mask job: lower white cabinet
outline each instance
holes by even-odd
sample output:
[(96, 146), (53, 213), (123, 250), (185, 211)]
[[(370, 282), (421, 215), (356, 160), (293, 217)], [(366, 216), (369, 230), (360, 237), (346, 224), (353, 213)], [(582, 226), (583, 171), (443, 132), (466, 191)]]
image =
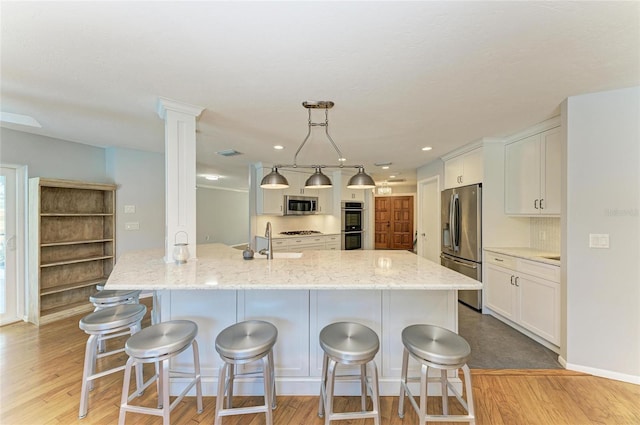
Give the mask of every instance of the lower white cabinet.
[(560, 296), (559, 267), (495, 253), (487, 252), (485, 258), (486, 262), (485, 289), (485, 304), (491, 311), (528, 330), (555, 345), (560, 345)]
[[(299, 290), (280, 290), (278, 291), (238, 291), (237, 314), (238, 321), (257, 319), (266, 320), (275, 325), (278, 330), (278, 338), (274, 350), (274, 357), (276, 376), (308, 376), (309, 372), (309, 291)], [(254, 363), (249, 366), (253, 369), (248, 371), (259, 370), (258, 364)]]
[[(341, 250), (341, 244), (340, 235), (319, 235), (317, 236), (307, 236), (291, 238), (276, 238), (272, 240), (272, 244), (274, 252), (298, 252), (308, 250)], [(258, 251), (268, 246), (267, 238), (260, 236), (256, 236), (256, 250)]]

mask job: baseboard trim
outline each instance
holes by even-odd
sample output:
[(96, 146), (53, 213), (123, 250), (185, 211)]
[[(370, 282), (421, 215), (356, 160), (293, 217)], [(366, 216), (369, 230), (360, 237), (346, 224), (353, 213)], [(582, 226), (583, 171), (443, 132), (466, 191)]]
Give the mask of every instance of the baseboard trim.
[(580, 365), (567, 362), (564, 358), (559, 357), (558, 359), (562, 365), (566, 367), (566, 369), (585, 373), (604, 378), (625, 382), (633, 384), (640, 385), (640, 376), (621, 373), (613, 371)]

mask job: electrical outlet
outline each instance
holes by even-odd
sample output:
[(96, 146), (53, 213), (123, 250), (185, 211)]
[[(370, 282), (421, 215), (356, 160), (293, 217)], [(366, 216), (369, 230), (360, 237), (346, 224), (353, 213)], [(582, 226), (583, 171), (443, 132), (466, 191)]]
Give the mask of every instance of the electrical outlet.
[(125, 230), (139, 230), (139, 222), (128, 222), (126, 223), (125, 224)]
[(124, 205), (124, 213), (127, 214), (131, 214), (135, 213), (135, 205)]

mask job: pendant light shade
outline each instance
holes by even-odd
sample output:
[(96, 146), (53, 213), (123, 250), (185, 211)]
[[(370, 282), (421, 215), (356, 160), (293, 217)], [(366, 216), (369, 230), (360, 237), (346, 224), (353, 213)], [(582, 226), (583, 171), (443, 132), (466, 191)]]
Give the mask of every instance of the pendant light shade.
[(260, 187), (268, 189), (279, 189), (288, 188), (289, 184), (286, 178), (278, 172), (276, 167), (273, 167), (271, 172), (262, 179)]
[(332, 187), (332, 183), (329, 177), (323, 174), (320, 167), (316, 167), (314, 173), (306, 180), (305, 184), (305, 188), (315, 189), (328, 188)]
[(358, 173), (349, 179), (347, 186), (347, 188), (352, 189), (369, 189), (375, 187), (375, 182), (372, 177), (365, 173), (363, 167), (359, 167)]

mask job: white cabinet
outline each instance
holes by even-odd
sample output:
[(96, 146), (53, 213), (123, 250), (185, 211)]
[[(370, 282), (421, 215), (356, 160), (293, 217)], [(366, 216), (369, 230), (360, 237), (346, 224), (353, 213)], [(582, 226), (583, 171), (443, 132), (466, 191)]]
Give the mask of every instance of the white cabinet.
[[(280, 377), (295, 376), (309, 376), (309, 291), (297, 290), (280, 290), (278, 291), (238, 291), (238, 321), (257, 319), (271, 322), (278, 330), (278, 339), (274, 349), (274, 356), (276, 375)], [(255, 363), (252, 367), (256, 367)]]
[(481, 183), (483, 178), (483, 152), (481, 147), (480, 147), (445, 161), (445, 188), (450, 188), (468, 185), (472, 184)]
[(306, 250), (325, 250), (325, 236), (314, 236), (312, 237), (304, 237), (289, 239), (287, 240), (288, 246), (289, 251), (294, 252), (298, 252)]
[[(303, 236), (291, 238), (275, 238), (272, 240), (272, 244), (274, 252), (299, 252), (307, 250), (341, 250), (341, 236), (336, 234), (337, 235), (327, 235)], [(267, 247), (268, 243), (267, 238), (260, 236), (256, 236), (256, 251)]]
[(341, 236), (339, 235), (328, 235), (330, 236), (325, 236), (325, 249), (328, 250), (340, 250), (341, 248)]
[(559, 127), (528, 137), (505, 145), (505, 214), (540, 215), (560, 215), (560, 184), (562, 159), (561, 144), (561, 132)]
[(490, 252), (486, 252), (485, 299), (486, 306), (493, 312), (526, 329), (556, 345), (560, 344), (560, 298), (559, 267)]

